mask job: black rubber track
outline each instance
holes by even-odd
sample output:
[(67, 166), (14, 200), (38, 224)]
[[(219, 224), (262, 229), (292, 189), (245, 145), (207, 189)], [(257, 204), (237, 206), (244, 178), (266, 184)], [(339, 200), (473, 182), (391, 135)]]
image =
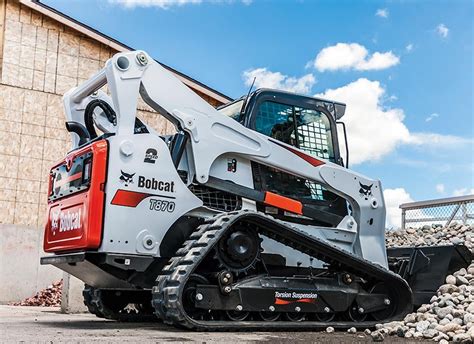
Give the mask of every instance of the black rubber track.
[(255, 226), (259, 233), (274, 239), (286, 245), (339, 268), (344, 271), (373, 282), (383, 282), (391, 288), (393, 295), (392, 302), (397, 302), (395, 311), (391, 317), (383, 320), (388, 321), (400, 319), (412, 311), (412, 292), (406, 281), (396, 274), (388, 270), (323, 241), (262, 213), (246, 211), (223, 213), (208, 220), (196, 230), (176, 253), (158, 277), (155, 286), (152, 291), (153, 296), (152, 301), (156, 315), (166, 323), (179, 327), (197, 330), (237, 331), (250, 329), (273, 331), (277, 330), (296, 329), (316, 330), (332, 326), (338, 328), (356, 327), (361, 328), (375, 326), (376, 321), (357, 322), (345, 321), (324, 322), (314, 321), (303, 321), (299, 322), (283, 321), (268, 322), (264, 321), (255, 321), (195, 320), (185, 313), (181, 300), (183, 290), (189, 277), (226, 232), (231, 229), (232, 225), (241, 221)]
[[(123, 322), (148, 322), (159, 321), (154, 314), (149, 312), (145, 313), (135, 310), (129, 312), (125, 310), (116, 311), (107, 305), (104, 301), (104, 299), (102, 294), (103, 290), (95, 288), (88, 285), (85, 285), (83, 292), (84, 303), (90, 312), (98, 317)], [(117, 300), (118, 303), (122, 300)]]

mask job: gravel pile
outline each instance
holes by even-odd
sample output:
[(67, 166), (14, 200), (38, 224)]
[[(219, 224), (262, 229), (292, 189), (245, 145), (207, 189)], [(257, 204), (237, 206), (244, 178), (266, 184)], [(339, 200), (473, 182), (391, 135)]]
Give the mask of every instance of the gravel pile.
[[(446, 284), (442, 285), (431, 299), (429, 304), (422, 305), (417, 311), (406, 316), (403, 321), (399, 321), (383, 324), (378, 324), (375, 331), (366, 330), (365, 334), (371, 334), (373, 341), (383, 341), (387, 335), (395, 335), (406, 338), (418, 338), (431, 339), (445, 344), (449, 341), (457, 343), (474, 343), (474, 261), (468, 268), (464, 268), (446, 277)], [(443, 228), (439, 226), (426, 226), (416, 229), (412, 228), (387, 232), (386, 238), (387, 246), (423, 246), (449, 244), (465, 244), (474, 254), (474, 226), (470, 226), (453, 223), (448, 227)]]
[(467, 247), (474, 253), (474, 226), (472, 226), (453, 223), (448, 227), (442, 227), (438, 225), (430, 226), (426, 225), (420, 228), (413, 228), (394, 230), (386, 232), (386, 243), (387, 247), (400, 246), (419, 246), (463, 244)]
[(12, 305), (17, 306), (37, 306), (56, 307), (61, 305), (61, 298), (63, 283), (62, 279), (60, 281), (53, 283), (53, 285), (36, 293), (33, 297), (28, 298), (20, 302), (10, 304)]

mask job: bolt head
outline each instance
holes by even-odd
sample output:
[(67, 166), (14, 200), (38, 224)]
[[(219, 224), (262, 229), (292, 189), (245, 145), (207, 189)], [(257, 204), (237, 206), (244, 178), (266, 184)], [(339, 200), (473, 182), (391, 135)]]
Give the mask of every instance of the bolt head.
[(230, 273), (226, 273), (225, 276), (226, 278), (230, 279), (231, 278), (231, 274)]
[(148, 60), (145, 54), (141, 52), (139, 53), (138, 53), (136, 57), (137, 61), (140, 65), (144, 66), (148, 64)]
[(362, 314), (365, 312), (364, 308), (360, 307), (359, 309), (358, 307), (358, 311), (361, 315)]
[(228, 278), (224, 277), (222, 280), (223, 283), (228, 283)]
[(302, 311), (301, 310), (301, 309), (298, 305), (296, 308), (295, 306), (295, 311), (298, 312)]
[(230, 293), (231, 291), (231, 287), (230, 286), (226, 286), (224, 289), (224, 290), (226, 293)]
[(236, 308), (237, 311), (242, 311), (243, 309), (243, 307), (241, 305), (237, 305)]
[(202, 301), (203, 299), (203, 295), (201, 293), (197, 293), (195, 297), (197, 301)]
[(269, 306), (269, 310), (272, 312), (275, 311), (275, 307), (273, 306)]
[(329, 307), (325, 307), (324, 310), (327, 314), (328, 313), (330, 312), (330, 308)]
[(385, 300), (384, 298), (384, 304), (386, 305), (390, 305), (391, 303), (390, 299), (386, 298)]

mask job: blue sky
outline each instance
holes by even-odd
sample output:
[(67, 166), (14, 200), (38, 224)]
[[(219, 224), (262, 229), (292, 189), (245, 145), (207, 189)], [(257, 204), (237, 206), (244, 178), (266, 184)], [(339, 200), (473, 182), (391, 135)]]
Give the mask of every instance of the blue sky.
[(411, 200), (421, 200), (468, 193), (474, 189), (473, 30), (474, 15), (472, 1), (279, 1), (121, 0), (66, 0), (42, 0), (47, 4), (135, 48), (146, 50), (157, 59), (232, 97), (237, 97), (247, 92), (249, 80), (257, 76), (257, 85), (278, 87), (312, 95), (319, 94), (347, 102), (347, 120), (355, 170), (382, 181), (385, 188), (391, 190), (387, 202), (393, 204)]

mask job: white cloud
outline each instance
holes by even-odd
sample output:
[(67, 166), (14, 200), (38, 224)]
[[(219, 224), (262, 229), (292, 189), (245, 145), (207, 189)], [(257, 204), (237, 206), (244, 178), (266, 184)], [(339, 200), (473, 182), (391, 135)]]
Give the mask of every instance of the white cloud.
[(445, 192), (445, 185), (443, 184), (438, 184), (435, 186), (436, 190), (437, 193), (441, 193), (441, 194)]
[(255, 78), (255, 88), (272, 88), (291, 92), (305, 94), (310, 93), (312, 86), (317, 82), (313, 74), (307, 74), (298, 78), (285, 75), (279, 72), (274, 72), (270, 71), (266, 68), (259, 68), (255, 69), (251, 69), (243, 72), (243, 77), (246, 86), (250, 86)]
[(440, 37), (445, 38), (447, 38), (449, 31), (448, 27), (444, 24), (440, 24), (436, 27), (436, 31)]
[(399, 143), (408, 141), (410, 136), (409, 129), (403, 124), (404, 112), (400, 109), (385, 109), (382, 104), (382, 100), (385, 94), (385, 90), (378, 81), (371, 81), (365, 78), (361, 78), (340, 88), (327, 90), (322, 94), (316, 94), (320, 97), (339, 101), (347, 104), (346, 115), (342, 118), (347, 127), (348, 137), (348, 142), (350, 149), (350, 163), (355, 164), (378, 159), (394, 150)]
[(462, 188), (458, 189), (455, 189), (453, 192), (453, 196), (461, 196), (470, 195), (474, 195), (474, 188), (469, 189), (467, 188)]
[(375, 70), (379, 70), (386, 69), (400, 63), (400, 58), (391, 52), (393, 51), (383, 52), (374, 52), (371, 56), (365, 47), (356, 43), (338, 43), (335, 45), (324, 48), (319, 52), (314, 60), (309, 62), (309, 66), (314, 66), (317, 70), (321, 72), (325, 71), (346, 70), (352, 69), (360, 71)]
[(377, 16), (383, 18), (388, 18), (389, 14), (389, 13), (388, 9), (384, 8), (382, 9), (377, 9), (376, 13), (374, 14)]
[(414, 47), (415, 46), (411, 43), (409, 43), (405, 48), (406, 52), (408, 52), (408, 53), (412, 51)]
[(387, 216), (386, 219), (386, 228), (401, 228), (401, 209), (399, 208), (400, 204), (412, 202), (413, 200), (408, 192), (403, 188), (397, 188), (393, 189), (384, 189), (384, 196), (386, 207)]
[(379, 81), (372, 81), (365, 78), (361, 78), (349, 84), (336, 89), (329, 89), (322, 93), (314, 96), (343, 102), (347, 104), (346, 114), (342, 119), (345, 123), (347, 128), (348, 142), (350, 149), (350, 164), (357, 164), (377, 160), (390, 153), (398, 146), (404, 144), (437, 150), (455, 148), (465, 144), (472, 144), (473, 140), (455, 136), (424, 132), (410, 132), (404, 123), (405, 114), (403, 110), (398, 108), (391, 108), (384, 105), (386, 91)]
[(248, 6), (253, 0), (206, 0), (109, 0), (110, 3), (117, 4), (121, 5), (127, 8), (142, 7), (157, 7), (163, 9), (168, 9), (174, 6), (181, 6), (189, 4), (200, 4), (204, 2), (215, 3), (217, 4), (222, 3), (226, 3), (228, 4), (236, 2), (240, 2)]
[(467, 138), (451, 135), (444, 135), (435, 133), (423, 132), (417, 132), (415, 133), (411, 133), (409, 139), (405, 142), (412, 145), (425, 146), (430, 146), (433, 148), (437, 148), (443, 147), (447, 148), (456, 147), (466, 144), (471, 144), (474, 142), (473, 139)]
[(432, 121), (435, 118), (439, 117), (439, 114), (437, 113), (432, 113), (432, 114), (426, 117), (425, 121), (428, 122)]

